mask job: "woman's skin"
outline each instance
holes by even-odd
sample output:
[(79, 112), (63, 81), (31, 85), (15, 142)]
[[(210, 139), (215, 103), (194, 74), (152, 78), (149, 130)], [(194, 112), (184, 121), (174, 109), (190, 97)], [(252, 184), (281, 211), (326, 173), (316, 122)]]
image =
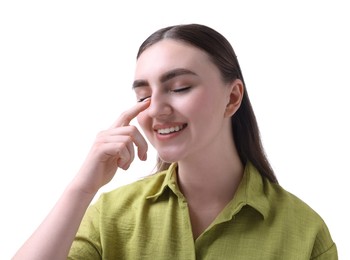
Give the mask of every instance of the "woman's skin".
[(13, 259), (66, 259), (71, 245), (84, 214), (91, 201), (99, 189), (111, 180), (119, 167), (127, 171), (135, 156), (134, 144), (137, 148), (137, 155), (142, 161), (147, 159), (147, 143), (137, 128), (129, 124), (136, 117), (147, 138), (165, 162), (178, 162), (178, 184), (188, 202), (194, 238), (198, 237), (210, 224), (232, 198), (243, 175), (243, 166), (239, 159), (232, 136), (230, 118), (239, 108), (243, 94), (243, 84), (239, 79), (228, 84), (223, 81), (220, 72), (204, 51), (178, 41), (166, 39), (151, 46), (142, 53), (137, 62), (133, 87), (138, 100), (143, 100), (121, 115), (111, 128), (99, 134), (80, 170), (66, 189), (58, 202), (45, 220), (17, 253)]
[(13, 258), (14, 259), (38, 260), (47, 259), (66, 259), (70, 248), (85, 212), (99, 188), (110, 181), (119, 167), (125, 170), (129, 167), (134, 158), (134, 152), (133, 143), (138, 147), (138, 157), (142, 160), (146, 160), (147, 144), (142, 136), (136, 127), (129, 125), (130, 121), (149, 106), (150, 102), (146, 101), (138, 104), (123, 113), (115, 123), (107, 130), (100, 133), (97, 138), (80, 170), (65, 190), (60, 199), (46, 218), (38, 228), (19, 250)]
[[(138, 121), (148, 139), (158, 152), (159, 157), (168, 162), (178, 161), (178, 183), (188, 202), (194, 235), (195, 239), (204, 231), (232, 198), (243, 174), (243, 166), (240, 161), (233, 141), (230, 117), (238, 110), (243, 94), (243, 84), (239, 79), (228, 84), (223, 82), (219, 70), (211, 61), (208, 55), (199, 49), (179, 41), (166, 39), (148, 48), (138, 59), (135, 76), (134, 90), (138, 99), (150, 97), (151, 101), (150, 107), (138, 115)], [(159, 129), (165, 130), (171, 128), (179, 127), (180, 131), (164, 135), (158, 133)]]

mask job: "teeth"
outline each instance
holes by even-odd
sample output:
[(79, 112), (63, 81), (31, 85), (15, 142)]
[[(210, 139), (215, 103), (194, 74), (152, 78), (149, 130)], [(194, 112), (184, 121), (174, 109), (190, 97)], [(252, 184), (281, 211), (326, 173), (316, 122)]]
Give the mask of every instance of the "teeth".
[(175, 127), (160, 129), (159, 129), (156, 131), (160, 134), (167, 134), (175, 132), (177, 132), (183, 129), (183, 126), (175, 126)]

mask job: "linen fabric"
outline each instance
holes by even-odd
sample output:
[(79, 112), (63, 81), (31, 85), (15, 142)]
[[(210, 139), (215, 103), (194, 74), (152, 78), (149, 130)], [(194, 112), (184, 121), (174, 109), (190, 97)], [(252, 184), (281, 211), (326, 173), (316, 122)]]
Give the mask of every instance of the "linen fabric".
[(320, 216), (304, 202), (278, 185), (261, 176), (250, 162), (245, 167), (244, 175), (234, 197), (213, 222), (197, 239), (193, 239), (187, 202), (180, 190), (177, 183), (177, 164), (172, 164), (168, 170), (150, 176), (102, 195), (97, 202), (88, 208), (72, 246), (68, 259), (125, 259), (129, 260), (144, 259), (179, 259), (183, 260), (200, 259), (226, 259), (303, 260), (307, 259), (328, 260), (338, 259), (336, 246), (331, 237), (326, 225)]

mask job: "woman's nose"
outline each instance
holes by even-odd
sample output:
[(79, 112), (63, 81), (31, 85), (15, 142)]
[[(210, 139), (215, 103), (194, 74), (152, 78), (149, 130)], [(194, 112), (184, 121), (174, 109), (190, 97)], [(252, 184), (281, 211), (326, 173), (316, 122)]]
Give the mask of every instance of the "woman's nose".
[(171, 105), (169, 103), (166, 98), (162, 96), (157, 94), (153, 94), (151, 97), (151, 101), (150, 105), (147, 110), (149, 116), (155, 118), (167, 117), (167, 116), (171, 115), (172, 111)]

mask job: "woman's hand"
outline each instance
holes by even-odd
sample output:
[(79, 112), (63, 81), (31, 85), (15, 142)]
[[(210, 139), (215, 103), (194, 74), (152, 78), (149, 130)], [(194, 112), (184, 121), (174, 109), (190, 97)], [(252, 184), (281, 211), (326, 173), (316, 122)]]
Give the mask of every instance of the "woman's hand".
[(136, 127), (129, 125), (130, 121), (149, 106), (149, 101), (136, 104), (134, 107), (123, 113), (110, 129), (102, 132), (98, 135), (82, 167), (71, 183), (68, 186), (52, 210), (38, 228), (32, 235), (23, 245), (12, 259), (66, 259), (73, 240), (86, 210), (94, 196), (100, 187), (109, 182), (113, 177), (118, 167), (127, 170), (134, 158), (134, 143), (138, 151), (138, 157), (142, 160), (146, 160), (147, 143)]
[(137, 103), (135, 106), (121, 114), (121, 115), (113, 125), (107, 130), (103, 131), (98, 134), (94, 143), (82, 167), (75, 178), (73, 182), (79, 190), (89, 193), (96, 193), (99, 189), (113, 178), (118, 167), (127, 170), (134, 159), (135, 155), (134, 144), (137, 148), (137, 155), (142, 160), (146, 160), (147, 156), (147, 142), (136, 127), (128, 124), (140, 113), (149, 107), (150, 101), (148, 100), (146, 101)]

